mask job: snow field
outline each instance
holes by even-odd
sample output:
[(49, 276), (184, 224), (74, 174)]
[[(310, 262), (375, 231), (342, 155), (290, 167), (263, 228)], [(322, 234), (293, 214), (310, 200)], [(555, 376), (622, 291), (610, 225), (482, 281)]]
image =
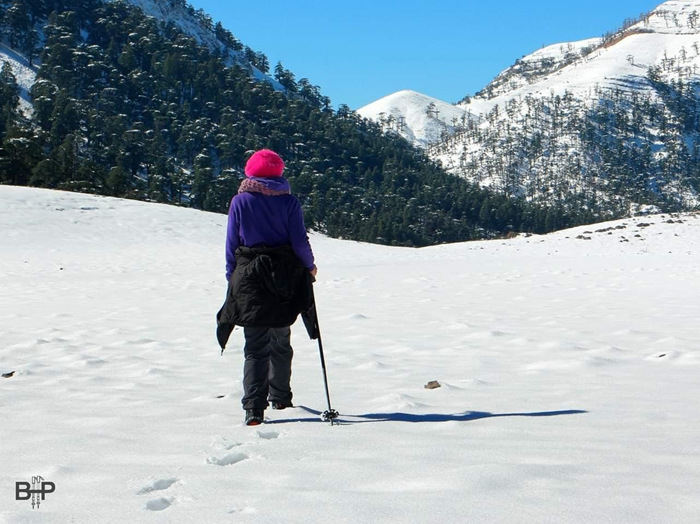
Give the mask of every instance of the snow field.
[[(384, 247), (310, 236), (320, 270), (316, 289), (333, 405), (341, 414), (341, 426), (331, 427), (317, 416), (326, 408), (317, 346), (307, 338), (300, 323), (293, 327), (295, 410), (267, 411), (265, 426), (245, 428), (241, 408), (242, 332), (236, 331), (223, 358), (214, 339), (214, 316), (225, 295), (223, 249), (226, 217), (192, 210), (102, 197), (0, 186), (0, 372), (16, 374), (0, 381), (0, 523), (229, 522), (477, 522), (626, 523), (693, 522), (700, 513), (696, 490), (700, 475), (697, 372), (700, 364), (696, 259), (700, 245), (699, 215), (648, 216), (539, 236), (412, 249)], [(58, 486), (37, 511), (14, 497), (14, 482), (41, 475)], [(443, 386), (430, 391), (422, 386), (435, 379)]]

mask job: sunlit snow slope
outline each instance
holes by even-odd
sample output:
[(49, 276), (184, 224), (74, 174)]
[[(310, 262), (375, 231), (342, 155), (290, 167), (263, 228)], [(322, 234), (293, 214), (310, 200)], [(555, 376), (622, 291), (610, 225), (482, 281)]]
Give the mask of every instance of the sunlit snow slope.
[[(297, 324), (293, 329), (295, 353), (293, 384), (297, 409), (267, 412), (267, 425), (245, 428), (241, 408), (242, 334), (237, 330), (228, 351), (221, 357), (214, 337), (214, 315), (225, 294), (223, 250), (226, 217), (190, 209), (45, 190), (0, 186), (0, 371), (10, 377), (0, 379), (0, 523), (403, 523), (447, 522), (550, 523), (690, 523), (700, 514), (700, 460), (698, 444), (700, 400), (699, 299), (700, 218), (696, 215), (654, 216), (537, 236), (416, 249), (383, 247), (311, 236), (320, 272), (316, 288), (333, 404), (341, 413), (341, 426), (331, 427), (317, 416), (326, 406), (317, 347)], [(39, 475), (57, 485), (37, 509), (14, 499), (15, 483)], [(437, 390), (423, 388), (431, 379), (441, 382)]]
[(693, 12), (700, 16), (700, 0), (688, 0), (681, 2), (672, 1), (661, 4), (644, 19), (602, 46), (597, 46), (599, 39), (553, 45), (525, 57), (520, 62), (540, 63), (547, 58), (559, 61), (569, 52), (578, 53), (586, 47), (594, 50), (550, 74), (538, 77), (534, 83), (527, 83), (515, 73), (509, 89), (496, 90), (494, 97), (474, 97), (471, 102), (459, 106), (476, 114), (487, 113), (497, 105), (503, 106), (509, 99), (519, 99), (529, 96), (548, 96), (552, 93), (562, 95), (567, 91), (577, 97), (590, 97), (596, 88), (615, 89), (644, 93), (653, 91), (646, 79), (649, 66), (659, 66), (661, 78), (676, 79), (680, 76), (685, 80), (700, 77), (700, 21), (691, 16)]
[(385, 130), (396, 132), (413, 144), (425, 147), (439, 140), (444, 133), (452, 134), (456, 126), (463, 124), (472, 117), (470, 113), (453, 105), (417, 92), (408, 90), (403, 90), (376, 101), (358, 110), (359, 115), (379, 122)]
[(29, 92), (36, 79), (36, 72), (33, 68), (29, 67), (28, 61), (22, 56), (6, 46), (0, 43), (0, 70), (6, 62), (11, 66), (13, 74), (15, 77), (20, 88), (20, 109), (26, 113), (30, 111), (32, 106)]

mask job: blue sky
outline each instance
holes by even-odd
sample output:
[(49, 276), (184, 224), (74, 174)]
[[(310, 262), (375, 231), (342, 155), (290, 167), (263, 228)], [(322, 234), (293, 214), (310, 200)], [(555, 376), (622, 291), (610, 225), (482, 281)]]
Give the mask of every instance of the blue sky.
[(595, 37), (619, 27), (625, 18), (634, 17), (659, 5), (662, 0), (581, 0), (572, 2), (559, 0), (528, 1), (524, 0), (477, 1), (469, 0), (355, 0), (349, 1), (271, 0), (222, 2), (218, 0), (189, 0), (195, 8), (202, 8), (246, 45), (267, 55), (273, 68), (279, 60), (299, 78), (306, 77), (332, 99), (334, 106), (344, 103), (355, 109), (401, 89), (411, 89), (452, 103), (481, 89), (500, 72), (519, 58), (549, 44)]

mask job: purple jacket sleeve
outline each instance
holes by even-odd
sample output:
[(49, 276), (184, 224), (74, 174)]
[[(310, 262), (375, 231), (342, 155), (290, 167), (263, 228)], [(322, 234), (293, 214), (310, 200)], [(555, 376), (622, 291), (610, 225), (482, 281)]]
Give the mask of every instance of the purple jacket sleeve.
[(295, 253), (305, 267), (310, 270), (315, 267), (313, 254), (307, 234), (303, 218), (303, 213), (299, 202), (295, 197), (289, 211), (289, 220), (290, 242)]
[(228, 282), (236, 266), (235, 253), (240, 244), (238, 219), (236, 211), (234, 208), (233, 198), (229, 210), (225, 252), (226, 256), (226, 278)]

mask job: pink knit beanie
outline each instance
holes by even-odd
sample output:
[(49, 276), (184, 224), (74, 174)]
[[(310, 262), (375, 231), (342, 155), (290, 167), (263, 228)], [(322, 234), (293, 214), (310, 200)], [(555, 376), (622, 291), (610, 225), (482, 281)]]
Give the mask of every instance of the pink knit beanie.
[(249, 177), (281, 177), (285, 166), (281, 157), (273, 151), (268, 149), (256, 151), (248, 160), (245, 167), (245, 174)]

